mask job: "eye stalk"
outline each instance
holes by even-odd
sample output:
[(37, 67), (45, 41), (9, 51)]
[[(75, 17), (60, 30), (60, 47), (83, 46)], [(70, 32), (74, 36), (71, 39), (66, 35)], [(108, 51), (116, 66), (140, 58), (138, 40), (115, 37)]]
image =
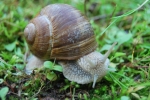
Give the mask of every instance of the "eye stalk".
[(118, 42), (114, 42), (110, 49), (105, 53), (103, 60), (104, 63), (112, 51), (114, 47), (117, 43)]

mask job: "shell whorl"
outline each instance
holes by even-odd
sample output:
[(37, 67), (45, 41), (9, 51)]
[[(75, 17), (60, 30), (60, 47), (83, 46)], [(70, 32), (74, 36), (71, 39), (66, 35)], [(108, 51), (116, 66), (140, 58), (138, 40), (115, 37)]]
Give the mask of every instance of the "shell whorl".
[[(50, 48), (52, 43), (49, 43), (50, 38), (52, 33), (51, 34), (52, 29), (51, 26), (50, 22), (51, 23), (48, 18), (44, 15), (42, 16), (37, 17), (30, 21), (30, 22), (25, 29), (24, 33), (32, 36), (32, 34), (33, 32), (27, 31), (29, 30), (34, 30), (34, 35), (34, 37), (30, 38), (26, 38), (27, 41), (30, 49), (33, 54), (38, 57), (43, 59), (50, 55), (50, 52), (48, 55), (47, 53), (49, 49), (50, 51), (52, 50), (48, 48)], [(34, 29), (33, 28), (33, 27), (30, 27), (31, 25), (34, 26)], [(33, 42), (30, 42), (31, 41)]]
[[(97, 46), (95, 39), (93, 30), (90, 24), (86, 18), (77, 10), (69, 5), (65, 4), (53, 4), (47, 6), (43, 8), (39, 14), (33, 19), (30, 22), (27, 26), (24, 32), (25, 32), (26, 39), (29, 45), (29, 47), (32, 53), (36, 56), (41, 59), (49, 60), (49, 59), (66, 60), (74, 60), (79, 58), (95, 50)], [(26, 33), (32, 33), (28, 31), (30, 29), (27, 27), (32, 25), (30, 24), (34, 25), (34, 33), (35, 33), (32, 37), (31, 36), (32, 40), (27, 37)]]
[(31, 24), (27, 24), (29, 25), (25, 28), (24, 33), (25, 37), (28, 41), (29, 44), (33, 44), (36, 33), (35, 35), (35, 27), (33, 23), (29, 23)]

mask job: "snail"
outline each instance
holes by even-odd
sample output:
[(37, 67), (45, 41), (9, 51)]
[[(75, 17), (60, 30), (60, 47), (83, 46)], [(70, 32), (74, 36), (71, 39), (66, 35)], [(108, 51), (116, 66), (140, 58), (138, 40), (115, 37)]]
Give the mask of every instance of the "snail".
[(94, 88), (96, 82), (101, 80), (101, 79), (106, 73), (108, 69), (109, 61), (108, 57), (113, 48), (116, 44), (115, 42), (105, 55), (103, 55), (97, 51), (96, 52), (97, 44), (97, 43), (95, 39), (94, 32), (89, 22), (85, 16), (84, 16), (77, 10), (71, 6), (66, 4), (52, 4), (43, 8), (38, 15), (29, 22), (24, 31), (25, 38), (28, 44), (29, 48), (33, 55), (34, 56), (30, 57), (27, 61), (27, 64), (25, 68), (26, 71), (30, 73), (34, 68), (42, 66), (44, 61), (47, 60), (54, 60), (54, 59), (62, 66), (64, 75), (68, 80), (76, 82), (82, 84), (86, 84), (92, 82), (93, 82), (93, 86)]

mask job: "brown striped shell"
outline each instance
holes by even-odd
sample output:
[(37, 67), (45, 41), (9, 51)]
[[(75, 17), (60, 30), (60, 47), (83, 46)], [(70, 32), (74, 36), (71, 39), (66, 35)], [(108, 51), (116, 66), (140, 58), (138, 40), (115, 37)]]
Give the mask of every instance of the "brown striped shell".
[(77, 10), (70, 6), (66, 4), (51, 4), (53, 5), (49, 5), (42, 9), (40, 13), (33, 19), (30, 22), (27, 26), (24, 31), (24, 33), (30, 49), (33, 54), (39, 58), (44, 60), (51, 59), (68, 60), (74, 60), (79, 58), (85, 55), (90, 53), (95, 50), (97, 46), (94, 35), (93, 30), (90, 24), (86, 18)]

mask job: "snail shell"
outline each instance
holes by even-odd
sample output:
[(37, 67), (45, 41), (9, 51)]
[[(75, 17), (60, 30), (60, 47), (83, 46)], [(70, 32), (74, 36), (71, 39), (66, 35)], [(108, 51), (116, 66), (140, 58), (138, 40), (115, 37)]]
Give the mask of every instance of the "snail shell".
[(70, 60), (74, 60), (79, 58), (95, 50), (97, 46), (95, 39), (93, 30), (90, 24), (86, 18), (77, 10), (70, 6), (65, 4), (51, 4), (53, 5), (49, 5), (42, 9), (40, 13), (33, 19), (30, 22), (27, 26), (24, 31), (25, 37), (32, 53), (36, 56), (41, 59), (47, 60), (49, 59)]

